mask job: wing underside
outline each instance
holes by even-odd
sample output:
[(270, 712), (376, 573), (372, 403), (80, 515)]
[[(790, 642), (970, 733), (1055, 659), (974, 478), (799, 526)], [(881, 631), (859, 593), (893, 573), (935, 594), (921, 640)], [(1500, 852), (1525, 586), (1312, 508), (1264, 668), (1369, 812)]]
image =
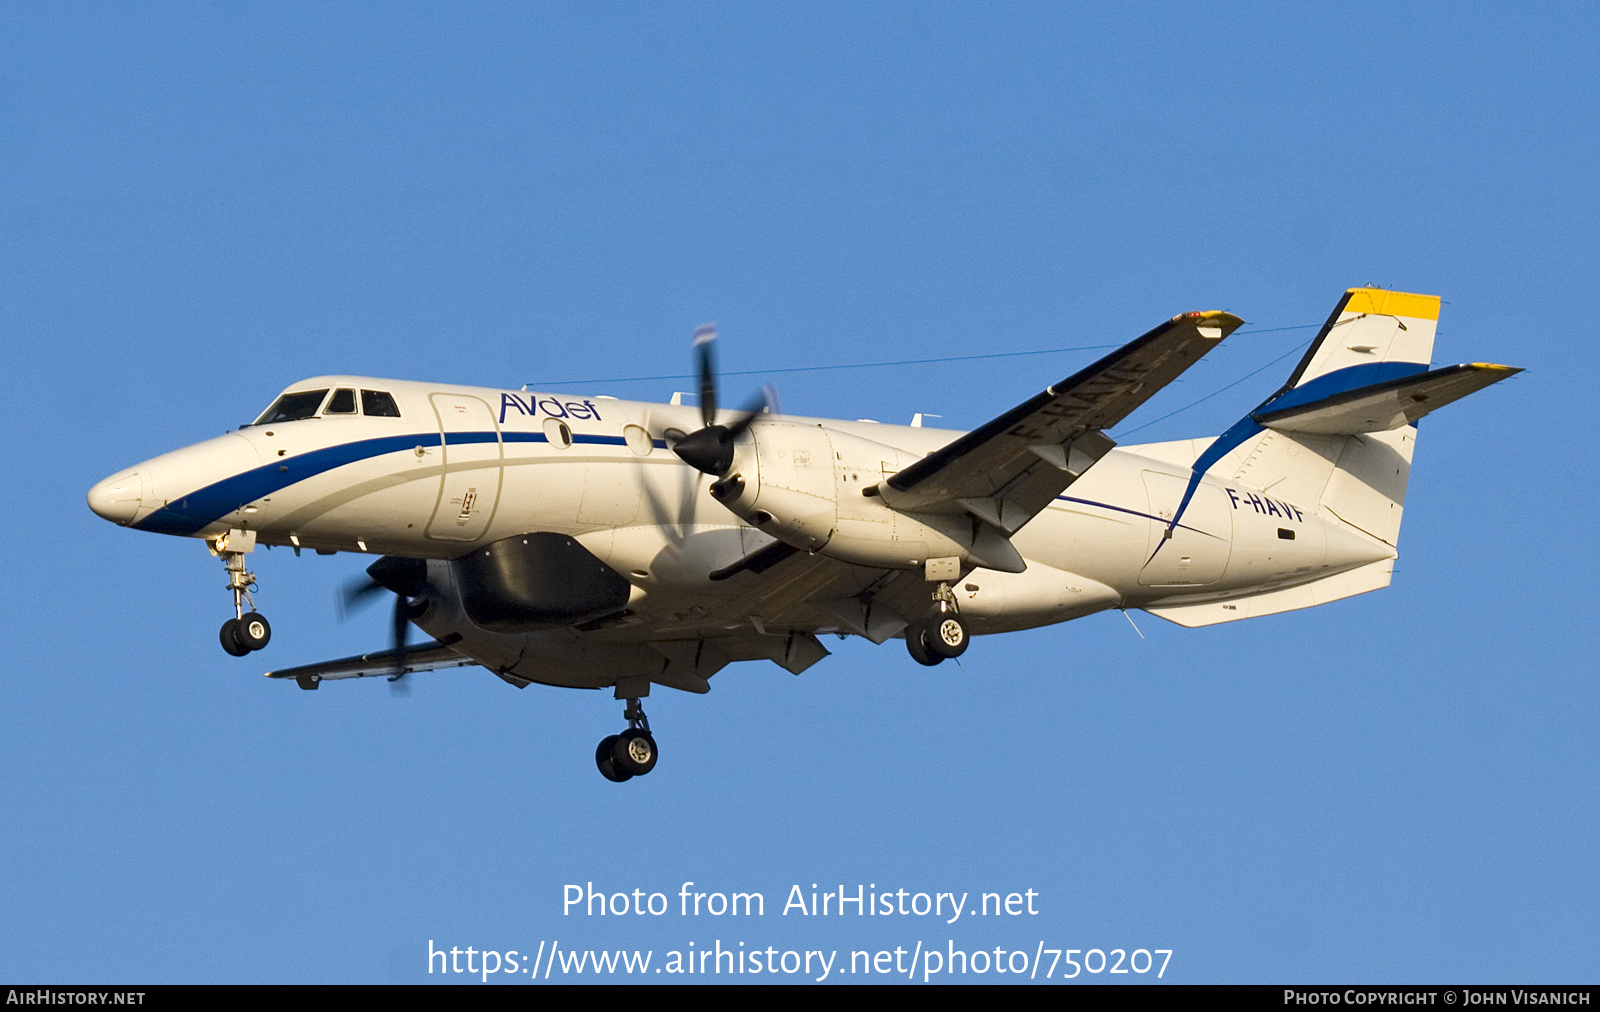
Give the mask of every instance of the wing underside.
[(315, 663), (266, 673), (265, 677), (277, 679), (294, 679), (304, 688), (314, 688), (320, 681), (381, 676), (392, 678), (405, 674), (446, 668), (474, 666), (479, 663), (445, 644), (436, 641), (407, 648), (403, 665), (397, 664), (397, 650), (389, 649), (346, 658)]

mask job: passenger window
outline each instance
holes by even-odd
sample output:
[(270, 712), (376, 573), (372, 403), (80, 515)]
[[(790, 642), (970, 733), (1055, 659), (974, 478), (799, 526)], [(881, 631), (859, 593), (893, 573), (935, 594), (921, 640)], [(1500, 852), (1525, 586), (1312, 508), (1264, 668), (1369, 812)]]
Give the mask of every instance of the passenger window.
[(624, 425), (623, 433), (626, 446), (634, 455), (643, 456), (649, 455), (653, 447), (653, 442), (647, 430), (635, 424)]
[(361, 394), (363, 413), (368, 416), (389, 417), (401, 417), (400, 412), (393, 398), (388, 392), (362, 389)]
[(549, 444), (558, 449), (567, 449), (573, 444), (573, 438), (569, 426), (564, 422), (558, 419), (546, 417), (543, 423), (543, 429)]
[(325, 388), (320, 390), (292, 392), (283, 394), (253, 424), (270, 424), (300, 420), (313, 417), (329, 391)]
[(354, 390), (347, 388), (340, 388), (335, 391), (325, 410), (324, 414), (354, 414), (356, 409)]

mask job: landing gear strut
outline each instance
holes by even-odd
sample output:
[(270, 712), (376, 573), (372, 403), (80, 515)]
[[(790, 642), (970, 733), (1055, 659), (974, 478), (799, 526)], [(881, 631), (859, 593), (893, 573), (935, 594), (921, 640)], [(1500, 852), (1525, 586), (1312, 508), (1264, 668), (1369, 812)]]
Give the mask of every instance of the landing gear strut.
[[(219, 632), (221, 647), (232, 656), (244, 656), (267, 645), (271, 636), (271, 626), (264, 617), (255, 611), (251, 591), (256, 584), (256, 577), (245, 568), (244, 554), (254, 548), (254, 537), (249, 537), (245, 550), (230, 550), (230, 543), (238, 532), (232, 532), (211, 545), (212, 552), (223, 560), (229, 576), (227, 588), (233, 596), (235, 616), (223, 623)], [(252, 610), (245, 611), (246, 602)]]
[(969, 639), (967, 630), (957, 611), (955, 596), (947, 582), (941, 581), (932, 596), (937, 609), (933, 615), (911, 623), (906, 629), (904, 635), (908, 651), (914, 660), (923, 665), (934, 666), (946, 659), (960, 656), (967, 648)]
[(600, 773), (608, 780), (619, 783), (649, 773), (656, 765), (659, 753), (638, 697), (627, 698), (624, 716), (630, 727), (619, 735), (606, 736), (598, 745), (595, 758)]

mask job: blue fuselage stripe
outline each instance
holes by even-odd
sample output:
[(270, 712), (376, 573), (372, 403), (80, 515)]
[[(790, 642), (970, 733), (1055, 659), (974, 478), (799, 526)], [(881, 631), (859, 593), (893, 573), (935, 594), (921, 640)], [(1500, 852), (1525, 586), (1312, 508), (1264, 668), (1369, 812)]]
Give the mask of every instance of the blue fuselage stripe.
[[(548, 443), (543, 432), (515, 432), (471, 431), (446, 433), (443, 439), (438, 431), (362, 440), (326, 447), (293, 457), (283, 458), (219, 481), (171, 501), (133, 525), (137, 529), (184, 536), (193, 535), (228, 514), (291, 485), (342, 466), (391, 453), (422, 447), (431, 447), (489, 443)], [(627, 442), (620, 436), (573, 434), (574, 443), (623, 446)], [(652, 446), (665, 449), (665, 441), (654, 440)]]
[(339, 467), (373, 457), (418, 447), (440, 446), (440, 433), (436, 432), (375, 438), (327, 447), (291, 458), (286, 458), (249, 470), (196, 490), (161, 507), (134, 525), (138, 529), (178, 535), (192, 535), (218, 519), (250, 503), (300, 481)]
[[(1166, 523), (1165, 518), (1132, 509), (1094, 501), (1063, 495), (1057, 495), (1056, 500), (1081, 504), (1132, 515), (1146, 519)], [(1209, 536), (1217, 537), (1204, 531), (1181, 524), (1176, 524), (1185, 529)]]

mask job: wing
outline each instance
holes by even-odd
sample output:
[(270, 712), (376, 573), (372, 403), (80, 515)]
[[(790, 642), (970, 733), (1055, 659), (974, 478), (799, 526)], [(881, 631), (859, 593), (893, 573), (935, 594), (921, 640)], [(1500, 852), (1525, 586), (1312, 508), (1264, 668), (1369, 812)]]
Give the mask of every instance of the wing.
[(1102, 431), (1115, 425), (1202, 357), (1245, 321), (1227, 312), (1213, 311), (1178, 315), (1107, 356), (888, 478), (879, 488), (887, 505), (897, 510), (937, 513), (967, 513), (1011, 535), (1050, 503), (1064, 489), (1116, 444)]
[(358, 656), (267, 672), (265, 677), (296, 680), (302, 689), (316, 689), (320, 681), (378, 676), (394, 677), (400, 674), (454, 667), (474, 666), (479, 663), (438, 641), (407, 648), (403, 670), (395, 665), (397, 652), (392, 649), (368, 653)]

